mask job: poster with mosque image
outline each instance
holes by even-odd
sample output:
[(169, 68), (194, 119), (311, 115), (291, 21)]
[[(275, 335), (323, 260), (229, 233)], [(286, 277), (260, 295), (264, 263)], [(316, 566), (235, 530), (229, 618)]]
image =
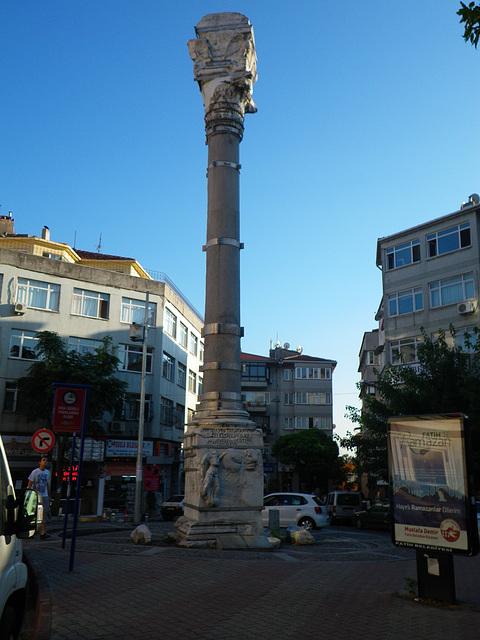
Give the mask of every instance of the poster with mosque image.
[(392, 538), (395, 545), (470, 555), (478, 552), (478, 535), (476, 527), (476, 516), (471, 506), (474, 499), (467, 481), (467, 466), (465, 446), (465, 427), (463, 414), (443, 414), (435, 415), (391, 417), (388, 421), (388, 439), (390, 483), (392, 494)]

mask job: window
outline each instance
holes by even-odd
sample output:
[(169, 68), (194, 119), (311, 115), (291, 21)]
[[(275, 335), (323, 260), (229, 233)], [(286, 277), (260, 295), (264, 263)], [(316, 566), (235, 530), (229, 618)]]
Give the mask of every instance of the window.
[(284, 372), (284, 380), (288, 381), (289, 380), (293, 380), (294, 376), (294, 370), (292, 369), (285, 369)]
[(474, 288), (473, 273), (469, 273), (463, 275), (431, 283), (429, 284), (430, 294), (430, 303), (432, 308), (451, 304), (474, 298)]
[[(142, 358), (143, 346), (139, 346), (120, 344), (117, 355), (120, 361), (119, 368), (121, 370), (141, 373), (142, 369)], [(152, 373), (153, 351), (153, 347), (147, 347), (146, 368), (147, 373)]]
[(287, 430), (292, 430), (294, 427), (294, 418), (292, 417), (285, 417), (284, 420), (284, 429)]
[(180, 345), (186, 349), (187, 348), (188, 330), (187, 326), (180, 322), (179, 327), (179, 341)]
[(5, 390), (4, 403), (3, 410), (9, 412), (21, 412), (23, 403), (21, 402), (22, 398), (22, 394), (18, 390), (16, 381), (8, 382), (8, 380), (5, 384)]
[(193, 420), (195, 415), (195, 411), (193, 409), (187, 408), (187, 423), (190, 424)]
[(327, 392), (295, 392), (295, 404), (317, 405), (324, 404), (331, 404), (331, 394)]
[(203, 364), (204, 358), (204, 343), (202, 342), (200, 342), (199, 349), (199, 359)]
[(175, 421), (174, 406), (173, 401), (165, 397), (161, 397), (160, 409), (161, 413), (160, 418), (160, 422), (164, 424), (172, 427)]
[(109, 295), (102, 293), (74, 288), (73, 292), (72, 309), (72, 314), (77, 315), (96, 318), (108, 319), (109, 307)]
[(470, 326), (458, 330), (455, 336), (455, 347), (461, 350), (466, 353), (474, 353), (477, 340), (478, 336), (474, 326)]
[(69, 337), (67, 347), (68, 351), (74, 351), (81, 355), (88, 353), (94, 353), (96, 349), (103, 345), (103, 342), (91, 339), (73, 337)]
[(165, 308), (164, 331), (169, 335), (174, 338), (176, 338), (177, 326), (177, 318), (169, 309)]
[(269, 379), (270, 373), (269, 367), (265, 364), (253, 363), (242, 363), (242, 380), (257, 381), (265, 381)]
[(178, 361), (177, 374), (177, 385), (183, 388), (186, 388), (186, 366)]
[(417, 351), (418, 346), (423, 343), (423, 339), (420, 337), (415, 337), (398, 340), (390, 341), (390, 361), (392, 365), (406, 364), (418, 362)]
[(200, 377), (199, 375), (198, 382), (198, 395), (201, 395), (203, 391), (203, 377)]
[(177, 403), (176, 405), (176, 409), (175, 414), (176, 412), (175, 426), (180, 429), (184, 430), (185, 418), (185, 407), (182, 405)]
[(393, 269), (420, 261), (420, 241), (417, 239), (393, 247), (386, 250), (387, 264), (387, 270)]
[(171, 356), (165, 352), (163, 352), (163, 358), (162, 373), (163, 377), (172, 382), (174, 382), (175, 378), (175, 359)]
[[(121, 317), (119, 321), (130, 324), (134, 323), (143, 325), (145, 320), (145, 301), (143, 301), (122, 297), (121, 312)], [(148, 306), (147, 321), (148, 326), (155, 327), (156, 311), (157, 304), (149, 302)]]
[(189, 350), (192, 355), (197, 356), (198, 350), (198, 337), (190, 331)]
[(421, 287), (414, 288), (397, 293), (388, 295), (388, 304), (389, 316), (392, 317), (418, 311), (423, 310), (423, 296)]
[(366, 354), (366, 361), (367, 365), (378, 365), (378, 357), (375, 353), (374, 351), (367, 351)]
[(296, 417), (294, 424), (295, 429), (312, 429), (331, 430), (331, 417), (306, 417)]
[(427, 235), (427, 254), (429, 258), (433, 257), (454, 251), (458, 249), (467, 247), (471, 245), (470, 230), (470, 223), (468, 222), (434, 233)]
[(294, 403), (294, 394), (292, 393), (285, 393), (284, 396), (284, 404), (287, 405), (293, 405)]
[(52, 311), (58, 311), (59, 307), (60, 285), (22, 278), (18, 278), (16, 296), (16, 302), (24, 303), (27, 307)]
[(11, 334), (9, 356), (11, 358), (34, 360), (38, 360), (38, 355), (36, 352), (36, 347), (38, 343), (35, 332), (12, 329)]
[(191, 370), (189, 370), (188, 385), (188, 391), (193, 392), (191, 393), (196, 393), (196, 373)]
[(297, 367), (295, 370), (295, 379), (331, 379), (331, 368), (326, 368)]
[(260, 406), (265, 406), (270, 403), (270, 392), (264, 392), (248, 391), (242, 393), (242, 398), (246, 405), (251, 407)]
[[(126, 394), (123, 403), (123, 414), (122, 418), (126, 420), (139, 420), (140, 416), (140, 394)], [(153, 408), (151, 399), (151, 395), (147, 394), (144, 399), (144, 421), (151, 421), (153, 418)]]

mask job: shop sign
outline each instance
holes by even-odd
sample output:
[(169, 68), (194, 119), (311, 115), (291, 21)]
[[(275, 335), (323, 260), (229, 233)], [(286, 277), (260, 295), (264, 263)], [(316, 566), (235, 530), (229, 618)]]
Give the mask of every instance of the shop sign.
[[(129, 458), (137, 456), (138, 444), (138, 440), (115, 440), (107, 440), (105, 455), (107, 457), (124, 457)], [(153, 441), (143, 441), (143, 456), (151, 456), (153, 453)]]
[(478, 539), (473, 487), (469, 484), (468, 463), (466, 453), (464, 416), (460, 414), (444, 414), (440, 415), (416, 416), (388, 418), (389, 469), (392, 492), (392, 541), (398, 546), (434, 550), (443, 552), (472, 555), (478, 552)]
[(106, 464), (105, 476), (109, 477), (130, 476), (136, 476), (136, 464), (121, 464)]
[(2, 439), (7, 457), (26, 457), (31, 458), (36, 455), (32, 449), (31, 441), (31, 437), (27, 436), (8, 436), (2, 435)]

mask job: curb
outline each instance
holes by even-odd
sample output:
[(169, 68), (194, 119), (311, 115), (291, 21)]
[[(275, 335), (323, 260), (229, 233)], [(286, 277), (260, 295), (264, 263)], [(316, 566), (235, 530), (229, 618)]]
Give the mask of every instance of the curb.
[(34, 589), (36, 593), (35, 604), (35, 622), (33, 640), (50, 640), (51, 636), (52, 610), (52, 598), (50, 589), (48, 583), (40, 566), (25, 548), (23, 554), (23, 558), (28, 568), (29, 574), (33, 577)]

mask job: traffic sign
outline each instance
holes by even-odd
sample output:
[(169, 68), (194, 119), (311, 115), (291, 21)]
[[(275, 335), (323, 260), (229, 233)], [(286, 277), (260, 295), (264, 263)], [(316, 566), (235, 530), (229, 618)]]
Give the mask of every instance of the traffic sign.
[(55, 443), (55, 437), (53, 433), (49, 430), (45, 429), (41, 429), (34, 433), (32, 437), (31, 443), (34, 450), (40, 453), (46, 453), (52, 449)]

